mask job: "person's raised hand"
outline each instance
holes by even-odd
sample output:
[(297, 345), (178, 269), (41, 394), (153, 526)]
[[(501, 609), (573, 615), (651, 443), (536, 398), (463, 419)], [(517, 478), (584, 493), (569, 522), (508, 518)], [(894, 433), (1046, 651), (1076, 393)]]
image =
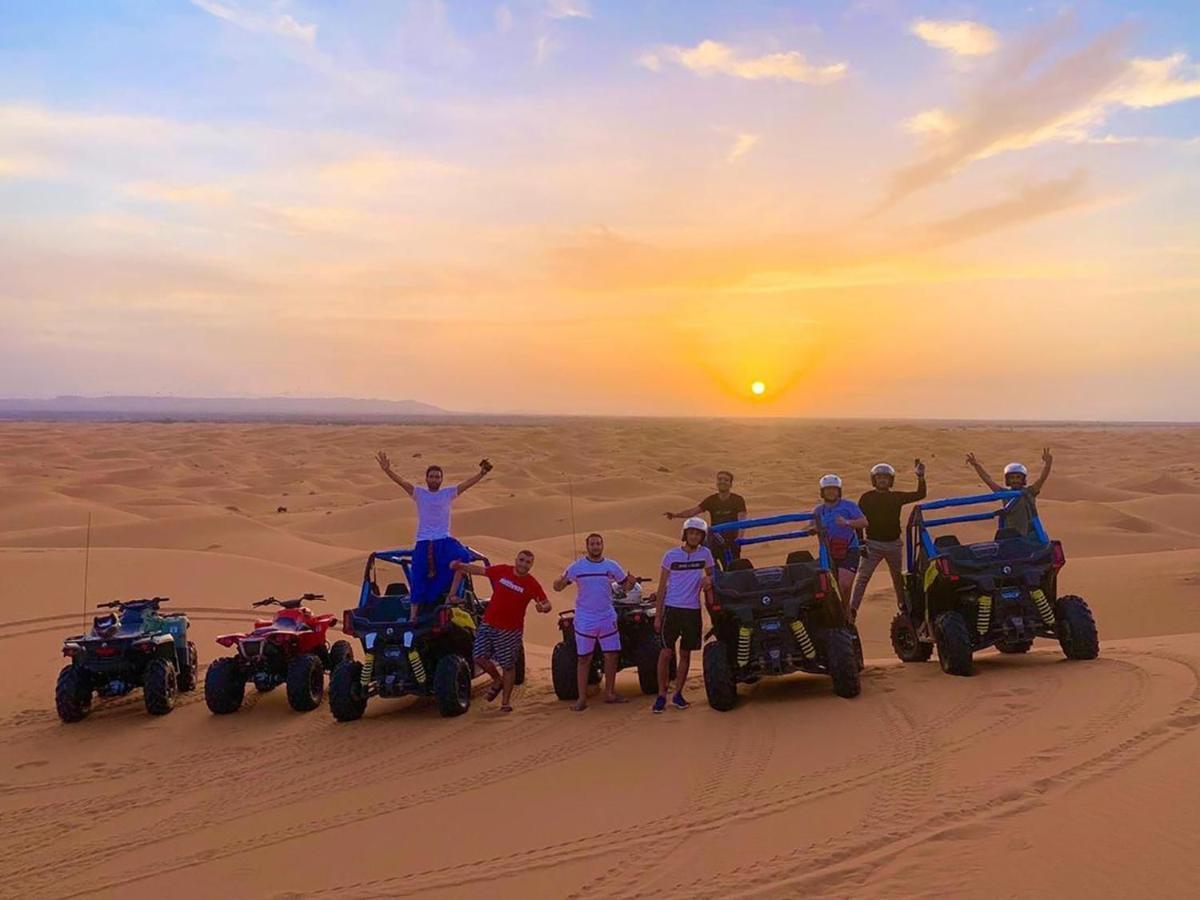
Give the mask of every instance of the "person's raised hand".
[(486, 474), (492, 470), (494, 466), (489, 459), (485, 458), (480, 461), (479, 466), (482, 473)]
[(677, 516), (672, 512), (664, 512), (663, 515), (667, 520), (672, 520)]
[(1049, 447), (1044, 447), (1042, 455), (1042, 460), (1047, 464), (1052, 464), (1053, 456)]
[(968, 465), (975, 466), (977, 465), (977, 460), (973, 452), (968, 452), (966, 455), (966, 462)]
[(917, 477), (922, 478), (925, 476), (926, 468), (925, 464), (918, 458), (915, 461), (914, 470)]
[(375, 457), (381, 469), (385, 472), (391, 472), (391, 464), (388, 455), (383, 450), (376, 453)]

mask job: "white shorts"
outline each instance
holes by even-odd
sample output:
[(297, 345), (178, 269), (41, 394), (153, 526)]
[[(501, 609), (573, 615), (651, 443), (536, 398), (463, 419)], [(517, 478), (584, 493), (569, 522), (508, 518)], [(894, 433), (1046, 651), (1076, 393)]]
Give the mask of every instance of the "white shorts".
[(605, 626), (585, 634), (577, 629), (575, 635), (576, 648), (578, 656), (587, 656), (593, 653), (598, 642), (602, 652), (619, 652), (621, 648), (619, 632), (615, 624), (609, 626)]

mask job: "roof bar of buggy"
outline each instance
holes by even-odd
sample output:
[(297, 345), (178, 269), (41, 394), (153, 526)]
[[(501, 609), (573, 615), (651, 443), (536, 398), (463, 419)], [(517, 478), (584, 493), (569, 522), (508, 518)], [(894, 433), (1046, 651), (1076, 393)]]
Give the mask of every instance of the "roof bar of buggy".
[[(374, 551), (369, 555), (366, 565), (358, 606), (363, 607), (367, 603), (370, 588), (368, 575), (375, 560), (381, 560), (401, 566), (406, 580), (412, 588), (411, 562), (415, 548), (396, 548), (394, 549)], [(482, 562), (485, 566), (490, 564), (488, 558), (471, 547), (464, 545), (471, 556), (471, 562)], [(466, 585), (465, 581), (459, 585), (459, 598), (465, 595)]]
[[(709, 530), (714, 533), (733, 531), (743, 532), (750, 529), (761, 528), (794, 523), (816, 523), (813, 513), (791, 513), (753, 519), (747, 519), (712, 526)], [(802, 530), (775, 533), (750, 537), (737, 537), (734, 542), (740, 546), (804, 538), (816, 534), (815, 527)], [(819, 558), (822, 567), (830, 569), (830, 560), (824, 541), (820, 541)], [(723, 566), (727, 567), (732, 561), (732, 552), (727, 547), (724, 552)]]
[[(984, 521), (994, 518), (998, 519), (998, 527), (1005, 527), (1007, 514), (1024, 492), (1017, 490), (1004, 490), (983, 494), (928, 501), (916, 505), (910, 516), (908, 528), (919, 528), (920, 541), (929, 558), (939, 555), (928, 529), (961, 522)], [(923, 513), (933, 510), (984, 504), (1003, 500), (998, 508), (984, 512), (949, 516), (933, 519), (926, 519)], [(1038, 516), (1034, 516), (1032, 522), (1034, 532), (1042, 543), (1049, 542)], [(907, 561), (909, 571), (913, 571), (916, 560), (910, 557)], [(913, 542), (908, 541), (908, 555), (913, 556)]]

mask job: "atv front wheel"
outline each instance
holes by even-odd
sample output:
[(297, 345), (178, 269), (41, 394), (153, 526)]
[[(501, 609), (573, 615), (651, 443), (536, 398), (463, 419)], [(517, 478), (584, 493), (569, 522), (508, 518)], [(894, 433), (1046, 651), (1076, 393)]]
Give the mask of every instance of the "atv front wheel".
[(526, 669), (525, 650), (522, 642), (518, 649), (514, 666), (514, 684), (518, 686), (523, 685), (526, 679)]
[(330, 648), (328, 654), (328, 671), (332, 673), (342, 661), (347, 660), (353, 661), (354, 657), (353, 647), (349, 641), (345, 640), (337, 640)]
[(316, 709), (323, 699), (325, 671), (321, 659), (315, 654), (303, 654), (292, 659), (288, 666), (286, 678), (287, 698), (290, 706), (297, 712), (306, 712)]
[(1095, 659), (1099, 653), (1098, 633), (1094, 618), (1086, 602), (1080, 597), (1072, 595), (1059, 597), (1056, 604), (1057, 623), (1056, 628), (1060, 644), (1066, 657), (1070, 659), (1082, 660)]
[(837, 628), (826, 631), (826, 651), (827, 665), (836, 696), (847, 698), (857, 697), (861, 690), (858, 660), (855, 645), (855, 635), (846, 628)]
[(963, 616), (954, 610), (939, 615), (934, 623), (934, 630), (939, 662), (942, 670), (950, 675), (968, 676), (972, 674), (973, 667), (972, 654), (973, 649), (971, 633)]
[(737, 687), (733, 669), (725, 643), (719, 640), (708, 643), (703, 650), (703, 669), (706, 695), (710, 706), (719, 711), (727, 711), (733, 708), (737, 700)]
[(64, 667), (60, 672), (57, 680), (55, 694), (56, 710), (62, 722), (67, 723), (78, 722), (88, 715), (91, 706), (92, 690), (86, 673), (72, 664)]
[(195, 690), (198, 684), (198, 653), (195, 643), (188, 640), (186, 654), (186, 665), (181, 668), (178, 674), (178, 691), (188, 693)]
[(143, 682), (144, 701), (148, 713), (157, 716), (164, 715), (172, 711), (178, 689), (178, 676), (174, 663), (165, 659), (159, 658), (151, 661), (146, 670)]
[(439, 659), (434, 676), (433, 685), (434, 693), (439, 711), (443, 717), (451, 717), (463, 714), (469, 709), (471, 697), (471, 667), (464, 658), (456, 654), (449, 654)]
[(330, 709), (335, 719), (341, 723), (360, 719), (366, 708), (368, 696), (366, 687), (361, 683), (363, 664), (351, 659), (342, 661), (334, 670), (330, 678), (329, 691), (329, 701)]
[(219, 715), (231, 714), (239, 710), (243, 702), (245, 689), (245, 680), (236, 657), (228, 657), (215, 660), (208, 668), (205, 681), (205, 701), (211, 713)]
[(998, 641), (995, 646), (1000, 653), (1007, 654), (1023, 654), (1028, 652), (1031, 648), (1033, 643), (1032, 639), (1024, 639), (1026, 640)]
[(931, 657), (934, 649), (932, 644), (923, 643), (919, 640), (917, 632), (908, 616), (902, 612), (898, 612), (892, 620), (890, 636), (893, 649), (897, 657), (903, 662), (927, 662)]
[(578, 700), (577, 664), (578, 660), (575, 645), (562, 641), (555, 645), (552, 654), (552, 680), (555, 693), (558, 699), (564, 701)]

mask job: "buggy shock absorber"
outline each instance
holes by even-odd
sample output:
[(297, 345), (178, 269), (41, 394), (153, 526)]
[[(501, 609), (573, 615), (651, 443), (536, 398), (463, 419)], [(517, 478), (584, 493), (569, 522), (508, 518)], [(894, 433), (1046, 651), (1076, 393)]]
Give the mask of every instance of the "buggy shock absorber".
[(740, 667), (748, 666), (750, 657), (751, 629), (743, 626), (739, 630), (738, 653), (738, 663)]
[(410, 666), (415, 679), (420, 684), (424, 684), (426, 680), (426, 673), (421, 659), (419, 653), (415, 650), (410, 650), (408, 657)]
[(1031, 596), (1044, 623), (1049, 627), (1053, 628), (1056, 622), (1052, 606), (1045, 594), (1040, 588), (1031, 591)]
[(364, 661), (360, 678), (360, 682), (364, 687), (370, 684), (372, 677), (375, 658), (373, 653), (367, 655)]
[(814, 647), (810, 637), (803, 623), (799, 620), (796, 620), (791, 623), (791, 629), (796, 639), (801, 655), (807, 659), (812, 659), (816, 656)]
[(978, 599), (977, 626), (977, 630), (980, 635), (985, 634), (990, 626), (992, 603), (992, 597), (989, 595), (981, 595)]

